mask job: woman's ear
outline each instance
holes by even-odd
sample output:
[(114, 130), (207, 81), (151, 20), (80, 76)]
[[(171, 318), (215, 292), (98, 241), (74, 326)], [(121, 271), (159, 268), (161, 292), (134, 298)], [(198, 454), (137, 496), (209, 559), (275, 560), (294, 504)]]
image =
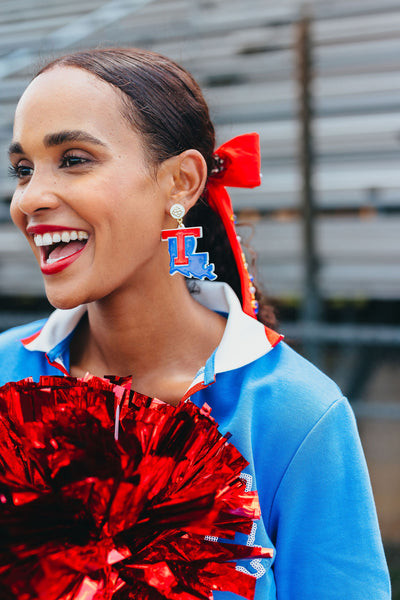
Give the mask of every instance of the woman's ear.
[(165, 209), (169, 213), (171, 206), (178, 203), (182, 205), (187, 213), (191, 207), (195, 204), (203, 191), (207, 180), (207, 166), (203, 155), (198, 151), (194, 149), (189, 149), (174, 157), (166, 160), (163, 166), (168, 170), (170, 186), (168, 202)]

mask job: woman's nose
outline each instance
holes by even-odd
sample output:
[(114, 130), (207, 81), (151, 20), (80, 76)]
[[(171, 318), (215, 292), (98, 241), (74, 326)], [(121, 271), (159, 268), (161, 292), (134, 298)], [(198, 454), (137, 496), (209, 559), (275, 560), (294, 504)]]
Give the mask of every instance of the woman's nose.
[(30, 215), (39, 211), (57, 208), (60, 202), (57, 192), (57, 185), (53, 178), (44, 177), (37, 174), (33, 174), (29, 182), (22, 186), (18, 186), (13, 196), (11, 204), (11, 211), (18, 210), (26, 215)]

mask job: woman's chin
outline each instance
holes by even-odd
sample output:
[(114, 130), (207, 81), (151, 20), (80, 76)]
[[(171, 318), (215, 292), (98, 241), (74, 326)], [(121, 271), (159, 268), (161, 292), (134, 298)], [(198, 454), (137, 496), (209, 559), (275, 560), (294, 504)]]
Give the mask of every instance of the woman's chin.
[(58, 301), (52, 301), (54, 300), (48, 298), (49, 303), (56, 309), (67, 310), (75, 308), (81, 304), (83, 303), (79, 303), (68, 302)]
[(49, 302), (54, 308), (59, 309), (66, 310), (75, 308), (80, 305), (86, 303), (86, 300), (84, 299), (82, 294), (63, 293), (57, 292), (54, 290), (49, 290), (46, 285), (46, 295)]

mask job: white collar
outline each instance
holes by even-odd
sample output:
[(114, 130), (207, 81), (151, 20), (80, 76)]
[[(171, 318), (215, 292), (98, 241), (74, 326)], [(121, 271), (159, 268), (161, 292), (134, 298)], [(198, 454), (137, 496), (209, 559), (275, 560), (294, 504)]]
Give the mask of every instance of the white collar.
[[(242, 310), (239, 300), (229, 285), (223, 282), (196, 281), (196, 289), (193, 296), (199, 303), (212, 310), (228, 315), (226, 327), (220, 344), (212, 355), (214, 375), (244, 366), (268, 353), (283, 337), (267, 328), (257, 320), (245, 314)], [(87, 310), (87, 306), (83, 305), (72, 309), (64, 310), (57, 309), (52, 313), (41, 330), (36, 334), (22, 341), (27, 350), (37, 351), (54, 354), (55, 349), (72, 333), (80, 320)], [(62, 363), (57, 356), (53, 356), (51, 361)], [(200, 371), (198, 376), (202, 376)]]
[(229, 285), (223, 282), (213, 282), (201, 281), (199, 286), (200, 292), (193, 297), (202, 304), (212, 310), (223, 313), (228, 315), (226, 327), (221, 341), (215, 352), (215, 361), (214, 365), (215, 373), (220, 373), (241, 367), (256, 360), (268, 352), (283, 338), (265, 326), (261, 323), (243, 312), (239, 299)]

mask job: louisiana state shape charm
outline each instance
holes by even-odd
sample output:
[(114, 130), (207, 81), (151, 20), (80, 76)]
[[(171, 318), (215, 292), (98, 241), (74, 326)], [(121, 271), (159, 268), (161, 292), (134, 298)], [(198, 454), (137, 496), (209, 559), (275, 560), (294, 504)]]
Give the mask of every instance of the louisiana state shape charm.
[(170, 256), (170, 274), (172, 275), (178, 272), (189, 278), (216, 280), (217, 276), (214, 271), (214, 264), (209, 262), (209, 256), (208, 252), (196, 252), (197, 243), (197, 239), (202, 237), (202, 226), (185, 228), (169, 229), (161, 231), (161, 239), (168, 242), (168, 248)]

